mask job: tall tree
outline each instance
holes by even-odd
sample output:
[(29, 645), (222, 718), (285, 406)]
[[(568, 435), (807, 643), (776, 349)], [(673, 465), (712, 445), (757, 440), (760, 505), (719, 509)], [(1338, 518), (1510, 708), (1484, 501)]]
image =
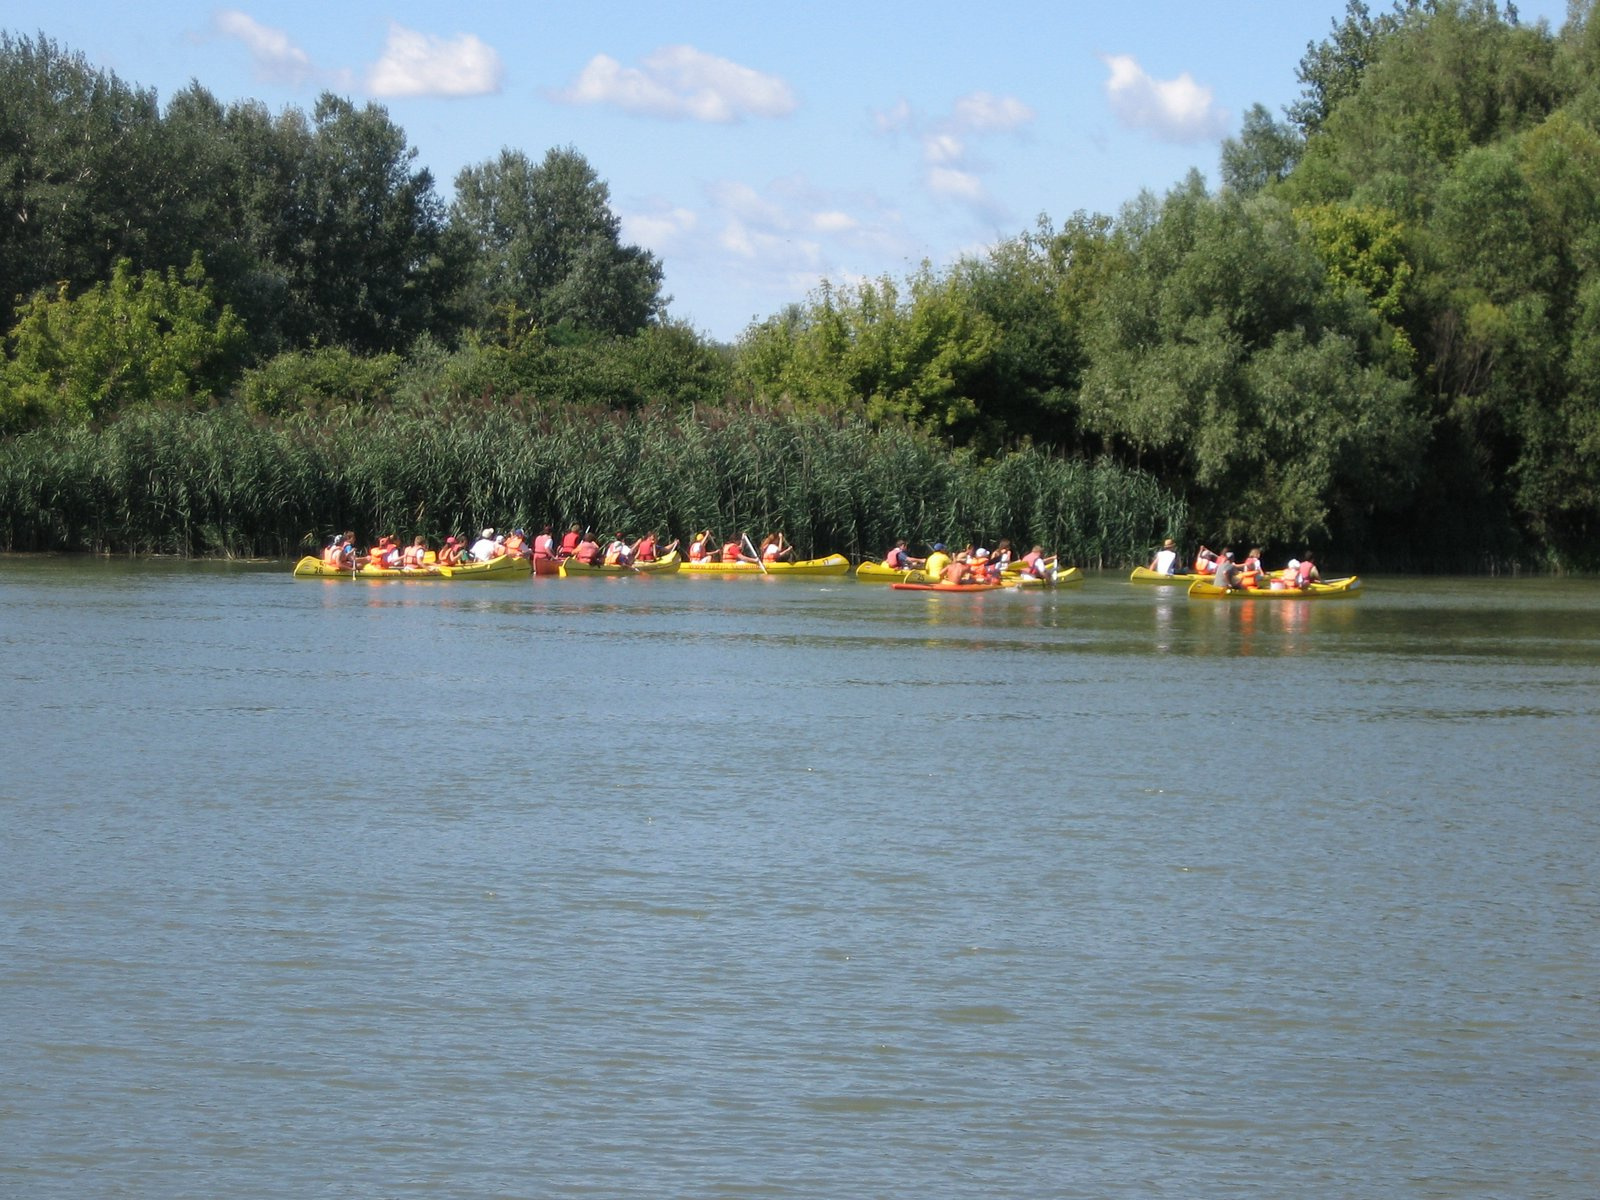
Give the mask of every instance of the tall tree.
[(108, 278), (114, 263), (125, 256), (142, 265), (150, 232), (158, 225), (151, 214), (160, 189), (150, 187), (149, 171), (161, 130), (154, 92), (130, 87), (108, 72), (92, 69), (82, 55), (68, 52), (46, 38), (16, 38), (0, 32), (0, 276), (3, 307), (9, 310), (17, 297), (64, 281), (76, 288)]
[(550, 150), (537, 165), (520, 152), (506, 149), (493, 161), (463, 170), (456, 179), (456, 196), (450, 211), (450, 225), (465, 247), (467, 263), (461, 306), (469, 322), (490, 325), (497, 311), (520, 310), (541, 326), (565, 325), (615, 334), (633, 334), (661, 315), (667, 301), (661, 294), (662, 266), (650, 252), (621, 242), (620, 221), (610, 208), (609, 188), (580, 153), (570, 147)]
[(379, 105), (358, 108), (341, 98), (325, 93), (315, 105), (312, 125), (289, 189), (288, 204), (290, 245), (279, 245), (280, 263), (288, 277), (293, 319), (289, 334), (299, 345), (317, 341), (369, 352), (403, 349), (433, 322), (429, 272), (439, 268), (437, 257), (444, 214), (429, 171), (412, 167), (417, 153)]

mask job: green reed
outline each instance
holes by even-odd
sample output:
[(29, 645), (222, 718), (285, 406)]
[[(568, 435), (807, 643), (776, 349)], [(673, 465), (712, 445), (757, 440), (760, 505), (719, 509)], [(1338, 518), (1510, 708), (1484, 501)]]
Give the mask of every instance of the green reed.
[(1030, 447), (984, 463), (907, 429), (870, 427), (862, 418), (730, 408), (625, 413), (484, 404), (412, 409), (347, 410), (268, 421), (229, 407), (201, 414), (147, 409), (99, 429), (46, 428), (0, 442), (0, 546), (13, 551), (78, 550), (112, 553), (289, 557), (317, 549), (335, 530), (354, 529), (363, 541), (384, 533), (438, 540), (488, 527), (585, 526), (599, 533), (684, 535), (706, 526), (724, 536), (782, 531), (802, 555), (877, 556), (899, 536), (922, 548), (936, 541), (1041, 543), (1075, 563), (1104, 566), (1143, 560), (1162, 536), (1182, 534), (1184, 503), (1146, 475), (1107, 463), (1064, 459)]

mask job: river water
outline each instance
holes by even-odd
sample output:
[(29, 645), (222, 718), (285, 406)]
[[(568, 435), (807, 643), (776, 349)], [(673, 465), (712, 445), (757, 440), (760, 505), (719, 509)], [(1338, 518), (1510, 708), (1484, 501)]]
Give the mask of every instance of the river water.
[(1209, 603), (1104, 575), (1056, 594), (931, 597), (837, 580), (641, 578), (427, 585), (292, 580), (287, 566), (0, 559), (0, 687), (9, 753), (0, 796), (0, 1195), (24, 1197), (919, 1197), (1592, 1197), (1600, 1192), (1600, 787), (1600, 585), (1592, 580), (1371, 580), (1361, 599), (1274, 605)]

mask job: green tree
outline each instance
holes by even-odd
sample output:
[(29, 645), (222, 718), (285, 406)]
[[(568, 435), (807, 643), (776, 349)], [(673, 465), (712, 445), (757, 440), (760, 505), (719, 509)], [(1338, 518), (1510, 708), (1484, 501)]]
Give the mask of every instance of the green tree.
[(460, 307), (469, 323), (481, 325), (511, 304), (526, 312), (535, 323), (546, 326), (567, 325), (610, 334), (633, 334), (660, 317), (667, 301), (660, 293), (663, 271), (655, 256), (637, 246), (621, 243), (619, 218), (610, 209), (608, 187), (581, 154), (570, 148), (551, 149), (537, 166), (519, 151), (503, 150), (497, 159), (459, 172), (450, 218), (453, 234), (466, 255)]
[(281, 130), (292, 140), (288, 166), (298, 169), (288, 178), (287, 226), (275, 230), (280, 240), (273, 258), (286, 275), (290, 315), (285, 325), (292, 345), (335, 344), (366, 353), (402, 349), (435, 322), (429, 273), (440, 269), (438, 254), (444, 213), (428, 170), (412, 168), (417, 153), (379, 105), (358, 109), (346, 100), (325, 93), (315, 105), (312, 126), (303, 140), (293, 128)]
[(106, 278), (118, 257), (144, 261), (148, 236), (159, 226), (152, 213), (163, 191), (162, 180), (150, 172), (161, 127), (154, 92), (129, 87), (110, 73), (91, 68), (81, 54), (70, 53), (46, 38), (19, 39), (0, 31), (0, 267), (0, 302), (8, 309), (23, 296), (63, 281), (75, 289)]
[(1221, 176), (1225, 187), (1247, 194), (1259, 193), (1289, 175), (1303, 148), (1303, 139), (1292, 126), (1276, 122), (1264, 106), (1255, 103), (1245, 114), (1239, 138), (1224, 140), (1221, 152)]
[(1089, 333), (1091, 360), (1080, 397), (1085, 419), (1125, 455), (1170, 481), (1192, 487), (1197, 518), (1220, 536), (1292, 540), (1349, 528), (1371, 510), (1405, 501), (1428, 429), (1408, 381), (1386, 369), (1377, 322), (1363, 298), (1330, 290), (1324, 265), (1306, 228), (1281, 201), (1226, 192), (1213, 200), (1195, 175), (1157, 207), (1146, 201), (1124, 213), (1131, 263), (1107, 285)]
[(788, 401), (802, 407), (830, 412), (858, 408), (873, 422), (898, 422), (941, 433), (963, 443), (994, 434), (975, 398), (974, 382), (995, 350), (999, 336), (995, 323), (977, 308), (957, 274), (938, 276), (925, 264), (907, 283), (907, 298), (887, 276), (843, 290), (824, 283), (805, 308), (795, 307), (747, 331), (738, 348), (738, 376), (744, 388), (757, 398)]
[(126, 260), (116, 263), (110, 280), (73, 298), (64, 283), (55, 298), (36, 295), (20, 308), (0, 380), (0, 429), (14, 429), (43, 421), (88, 422), (130, 405), (155, 402), (192, 403), (207, 400), (235, 378), (245, 333), (230, 309), (215, 306), (198, 256), (185, 272), (133, 274)]

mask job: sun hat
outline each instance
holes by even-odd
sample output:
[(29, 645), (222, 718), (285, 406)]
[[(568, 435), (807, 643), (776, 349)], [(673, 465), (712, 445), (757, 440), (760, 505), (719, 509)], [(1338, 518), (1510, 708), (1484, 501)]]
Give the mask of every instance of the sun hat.
[(938, 542), (933, 545), (932, 549), (935, 551), (943, 551), (947, 548), (943, 542)]
[(483, 538), (493, 538), (495, 535), (495, 530), (491, 527), (483, 529), (480, 535)]

